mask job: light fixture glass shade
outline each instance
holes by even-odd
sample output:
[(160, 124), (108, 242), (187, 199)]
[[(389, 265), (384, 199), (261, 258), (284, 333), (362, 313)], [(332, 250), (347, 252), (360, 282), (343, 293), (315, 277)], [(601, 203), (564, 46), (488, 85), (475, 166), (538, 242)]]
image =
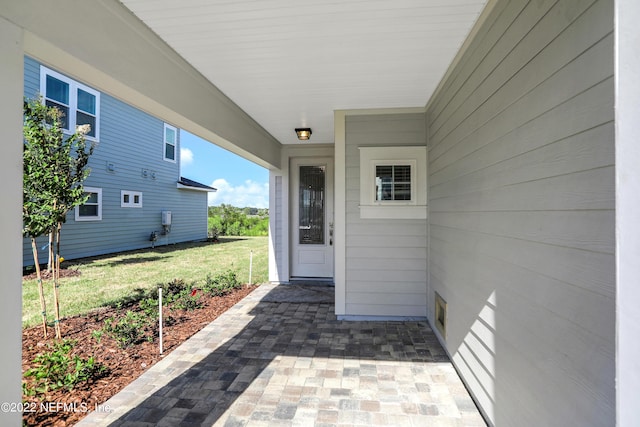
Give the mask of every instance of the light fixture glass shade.
[(302, 141), (309, 140), (309, 139), (312, 133), (311, 129), (309, 128), (296, 128), (295, 131), (299, 140), (304, 140)]

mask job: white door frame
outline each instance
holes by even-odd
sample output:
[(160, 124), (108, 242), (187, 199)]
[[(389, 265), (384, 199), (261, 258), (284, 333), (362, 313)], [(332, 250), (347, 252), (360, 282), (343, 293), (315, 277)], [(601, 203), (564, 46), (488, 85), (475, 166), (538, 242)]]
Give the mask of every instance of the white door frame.
[[(300, 278), (311, 279), (333, 280), (334, 276), (335, 255), (334, 244), (334, 232), (333, 228), (334, 220), (334, 158), (329, 156), (306, 156), (302, 157), (293, 157), (289, 159), (289, 234), (289, 258), (290, 274), (292, 279)], [(298, 266), (296, 261), (300, 250), (305, 247), (297, 243), (299, 228), (297, 220), (298, 216), (298, 194), (299, 166), (305, 166), (326, 165), (325, 182), (325, 213), (324, 242), (323, 246), (309, 247), (309, 257), (315, 252), (325, 261), (319, 265), (308, 264), (308, 272), (301, 270), (302, 266)]]
[[(290, 159), (300, 157), (310, 158), (325, 157), (330, 158), (334, 162), (334, 208), (336, 202), (335, 193), (338, 189), (335, 179), (336, 174), (333, 144), (307, 144), (303, 145), (286, 145), (282, 147), (281, 169), (270, 169), (270, 239), (269, 262), (269, 281), (273, 283), (287, 283), (291, 281), (290, 266), (290, 252), (291, 248), (290, 239), (290, 198)], [(336, 240), (334, 240), (334, 284), (335, 282), (335, 264), (340, 261), (335, 256)], [(279, 179), (280, 183), (280, 193), (276, 194), (276, 183)], [(335, 226), (340, 226), (336, 221)]]

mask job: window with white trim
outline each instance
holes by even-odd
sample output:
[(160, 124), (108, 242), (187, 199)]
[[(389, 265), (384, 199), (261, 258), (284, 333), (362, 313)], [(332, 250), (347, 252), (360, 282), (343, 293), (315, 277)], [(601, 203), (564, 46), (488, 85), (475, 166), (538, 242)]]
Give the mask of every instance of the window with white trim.
[(142, 208), (142, 192), (135, 191), (121, 190), (121, 207), (136, 208)]
[(426, 217), (426, 146), (404, 146), (400, 147), (386, 146), (384, 147), (359, 147), (360, 155), (360, 218), (367, 218), (418, 219)]
[(43, 66), (41, 66), (40, 85), (40, 90), (43, 95), (45, 104), (50, 107), (57, 107), (62, 113), (61, 121), (63, 129), (68, 133), (74, 133), (77, 126), (86, 124), (90, 125), (90, 129), (85, 138), (96, 141), (99, 137), (99, 127), (100, 93), (97, 91)]
[(85, 193), (88, 197), (87, 201), (83, 204), (75, 208), (75, 221), (100, 221), (102, 218), (102, 188), (86, 187), (85, 185), (84, 189)]
[(412, 201), (412, 169), (415, 169), (415, 161), (409, 162), (403, 162), (401, 161), (399, 165), (392, 162), (383, 162), (380, 164), (375, 164), (375, 202), (380, 203), (399, 201)]
[(164, 126), (164, 133), (163, 156), (164, 160), (172, 162), (176, 162), (177, 133), (177, 129), (174, 127), (165, 123)]

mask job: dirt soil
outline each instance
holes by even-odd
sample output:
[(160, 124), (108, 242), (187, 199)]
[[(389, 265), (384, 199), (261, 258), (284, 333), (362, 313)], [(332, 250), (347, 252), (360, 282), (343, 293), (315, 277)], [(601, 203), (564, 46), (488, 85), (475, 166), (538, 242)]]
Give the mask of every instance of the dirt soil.
[[(127, 310), (101, 309), (86, 315), (68, 318), (61, 320), (62, 337), (78, 341), (72, 352), (85, 359), (93, 355), (97, 362), (101, 363), (109, 369), (108, 375), (89, 383), (82, 384), (70, 391), (64, 388), (48, 393), (40, 400), (26, 399), (24, 404), (23, 423), (29, 426), (71, 426), (114, 395), (190, 337), (250, 293), (257, 286), (246, 286), (222, 297), (201, 296), (201, 301), (205, 303), (203, 308), (191, 311), (173, 310), (165, 312), (165, 316), (170, 315), (178, 321), (169, 326), (164, 325), (164, 354), (160, 356), (158, 341), (141, 343), (127, 348), (120, 348), (115, 340), (104, 333), (99, 341), (92, 335), (93, 331), (103, 328), (105, 319), (122, 315)], [(54, 329), (50, 327), (48, 331), (49, 338), (44, 340), (42, 326), (22, 330), (22, 365), (23, 373), (30, 368), (33, 360), (38, 353), (49, 350), (47, 344), (53, 344)]]
[[(61, 268), (60, 273), (60, 278), (73, 277), (81, 276), (81, 272), (79, 270), (70, 268)], [(48, 280), (52, 278), (52, 274), (44, 268), (41, 271), (41, 276), (42, 280)], [(37, 279), (37, 274), (35, 271), (27, 274), (23, 274), (23, 280), (33, 280)]]

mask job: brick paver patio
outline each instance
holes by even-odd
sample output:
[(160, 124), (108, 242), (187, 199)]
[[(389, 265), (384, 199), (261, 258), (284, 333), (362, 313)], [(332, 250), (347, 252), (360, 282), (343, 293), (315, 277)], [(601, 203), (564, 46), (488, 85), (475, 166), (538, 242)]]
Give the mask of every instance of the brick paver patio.
[(325, 302), (297, 302), (296, 293), (300, 288), (265, 284), (259, 288), (159, 362), (106, 403), (103, 411), (92, 412), (78, 426), (421, 426), (482, 426), (486, 425), (427, 322), (352, 322), (336, 320), (332, 304)]

